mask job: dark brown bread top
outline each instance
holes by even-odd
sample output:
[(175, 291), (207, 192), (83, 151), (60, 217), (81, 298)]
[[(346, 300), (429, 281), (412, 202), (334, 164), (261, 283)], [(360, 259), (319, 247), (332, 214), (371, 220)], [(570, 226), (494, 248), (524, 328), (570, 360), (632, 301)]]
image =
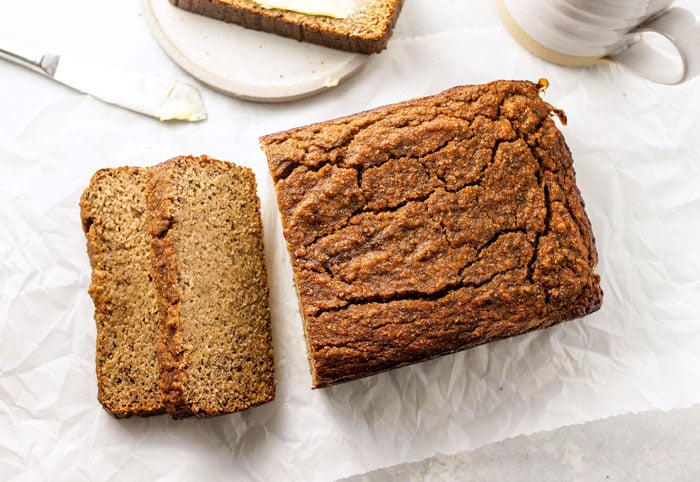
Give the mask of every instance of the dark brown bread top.
[(272, 33), (302, 41), (313, 43), (337, 49), (367, 54), (376, 53), (385, 49), (404, 0), (358, 0), (359, 6), (355, 13), (345, 19), (320, 16), (264, 7), (251, 0), (169, 0), (173, 5), (189, 11), (249, 28)]
[(539, 98), (542, 84), (520, 81), (499, 81), (484, 85), (456, 87), (434, 96), (375, 109), (368, 112), (262, 137), (261, 142), (274, 180), (306, 330), (314, 388), (357, 378), (582, 316), (599, 309), (603, 298), (594, 269), (597, 259), (591, 227), (577, 186), (569, 149), (550, 116), (558, 112)]
[(149, 249), (150, 239), (145, 229), (146, 213), (146, 169), (124, 167), (116, 169), (104, 169), (96, 172), (80, 200), (82, 225), (87, 238), (87, 247), (92, 269), (92, 280), (89, 291), (94, 302), (97, 331), (96, 350), (96, 370), (98, 386), (98, 399), (105, 409), (118, 418), (159, 414), (165, 411), (158, 382), (159, 378), (156, 357), (156, 345), (158, 326), (155, 288), (149, 277), (150, 263)]
[(273, 400), (275, 391), (267, 281), (263, 255), (263, 232), (254, 174), (250, 169), (202, 156), (174, 158), (149, 170), (147, 194), (148, 218), (147, 225), (152, 237), (152, 273), (157, 289), (159, 311), (162, 315), (163, 330), (158, 349), (164, 403), (169, 414), (174, 418), (213, 416), (242, 410)]

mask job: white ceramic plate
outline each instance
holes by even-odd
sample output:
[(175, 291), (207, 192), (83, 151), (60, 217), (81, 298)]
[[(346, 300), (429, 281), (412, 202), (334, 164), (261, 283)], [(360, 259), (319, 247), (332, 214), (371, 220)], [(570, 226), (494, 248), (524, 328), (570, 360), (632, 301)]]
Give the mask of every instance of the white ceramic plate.
[(271, 102), (294, 100), (322, 92), (337, 85), (364, 66), (370, 56), (332, 49), (245, 28), (191, 13), (175, 7), (166, 0), (141, 0), (142, 13), (152, 33), (166, 53), (187, 72), (214, 89), (236, 97), (254, 101)]

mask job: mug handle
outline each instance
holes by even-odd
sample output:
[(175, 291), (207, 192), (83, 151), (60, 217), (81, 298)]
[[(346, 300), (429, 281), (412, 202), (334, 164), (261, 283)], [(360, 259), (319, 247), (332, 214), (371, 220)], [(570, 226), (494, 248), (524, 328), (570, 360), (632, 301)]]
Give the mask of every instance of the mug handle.
[[(689, 10), (678, 7), (673, 7), (644, 23), (629, 33), (637, 39), (629, 47), (618, 53), (610, 56), (612, 60), (618, 62), (641, 76), (653, 81), (666, 84), (678, 84), (695, 76), (700, 73), (700, 25), (696, 21), (695, 15)], [(667, 39), (675, 49), (676, 59), (671, 59), (665, 54), (644, 41), (643, 34), (648, 32), (659, 34)]]

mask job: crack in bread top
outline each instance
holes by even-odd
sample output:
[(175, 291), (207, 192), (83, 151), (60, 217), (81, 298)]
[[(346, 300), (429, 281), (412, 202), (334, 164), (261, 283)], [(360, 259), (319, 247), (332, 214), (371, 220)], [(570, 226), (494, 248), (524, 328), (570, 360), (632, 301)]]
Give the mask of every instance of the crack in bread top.
[[(433, 96), (261, 138), (273, 177), (312, 352), (334, 350), (343, 360), (376, 358), (384, 345), (376, 340), (386, 333), (386, 343), (394, 349), (430, 355), (431, 339), (460, 339), (450, 345), (456, 350), (484, 331), (489, 309), (473, 312), (480, 299), (501, 311), (500, 319), (526, 319), (517, 309), (523, 302), (542, 324), (571, 317), (571, 305), (598, 281), (591, 270), (597, 261), (591, 231), (575, 181), (569, 150), (551, 118), (552, 108), (540, 99), (538, 86), (530, 82), (500, 82), (479, 86), (458, 87)], [(442, 320), (439, 335), (431, 335), (431, 322), (439, 314)], [(493, 337), (519, 331), (496, 326)], [(464, 316), (472, 313), (476, 324), (465, 326)]]

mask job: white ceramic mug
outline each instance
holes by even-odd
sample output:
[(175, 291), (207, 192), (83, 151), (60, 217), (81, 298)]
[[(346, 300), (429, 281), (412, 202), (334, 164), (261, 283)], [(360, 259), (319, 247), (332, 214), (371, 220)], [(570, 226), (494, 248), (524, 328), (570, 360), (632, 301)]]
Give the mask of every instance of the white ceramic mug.
[(590, 65), (602, 59), (610, 59), (618, 62), (649, 79), (660, 83), (677, 84), (700, 73), (700, 27), (693, 13), (686, 9), (672, 6), (673, 0), (495, 0), (502, 19), (510, 33), (527, 49), (546, 60), (563, 65), (574, 66)]

